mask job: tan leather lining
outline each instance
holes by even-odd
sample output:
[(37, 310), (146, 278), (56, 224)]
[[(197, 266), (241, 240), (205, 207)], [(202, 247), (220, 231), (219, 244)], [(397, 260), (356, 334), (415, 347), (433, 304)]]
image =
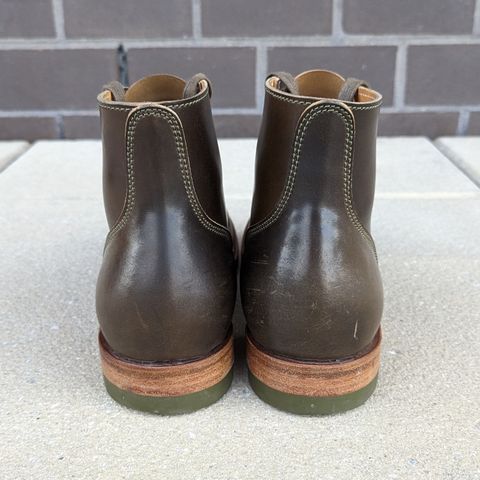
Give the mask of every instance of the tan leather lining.
[(128, 89), (125, 95), (125, 102), (156, 102), (174, 100), (178, 100), (183, 98), (183, 90), (185, 86), (185, 81), (178, 77), (171, 75), (151, 75), (136, 82)]
[(99, 96), (99, 100), (106, 102), (110, 102), (113, 101), (111, 92), (107, 90), (105, 90), (101, 92)]
[[(310, 70), (300, 74), (295, 77), (299, 92), (299, 97), (313, 98), (318, 99), (338, 99), (338, 95), (345, 79), (337, 73), (326, 70)], [(381, 95), (377, 92), (371, 89), (364, 87), (359, 87), (358, 92), (358, 101), (351, 103), (369, 103), (381, 100)], [(266, 81), (267, 86), (282, 94), (286, 94), (278, 89), (278, 78), (274, 76)]]
[[(201, 100), (209, 88), (208, 81), (199, 81), (200, 90), (196, 95), (187, 99), (183, 98), (183, 90), (185, 86), (185, 81), (177, 77), (170, 75), (153, 75), (133, 84), (126, 92), (126, 95), (122, 101), (114, 101), (111, 92), (107, 90), (102, 91), (97, 97), (100, 107), (118, 110), (126, 110), (143, 105), (154, 103), (161, 103), (172, 108), (180, 108), (191, 104)], [(149, 85), (142, 82), (149, 78)], [(137, 86), (132, 94), (132, 89), (136, 84)], [(162, 93), (160, 88), (168, 89)], [(174, 90), (167, 88), (174, 85)]]
[(333, 72), (325, 70), (314, 70), (300, 73), (296, 78), (299, 94), (303, 96), (307, 96), (327, 98), (337, 98), (339, 92), (344, 82), (343, 77)]
[(200, 87), (200, 91), (202, 92), (209, 87), (208, 82), (205, 80), (201, 80), (199, 83)]

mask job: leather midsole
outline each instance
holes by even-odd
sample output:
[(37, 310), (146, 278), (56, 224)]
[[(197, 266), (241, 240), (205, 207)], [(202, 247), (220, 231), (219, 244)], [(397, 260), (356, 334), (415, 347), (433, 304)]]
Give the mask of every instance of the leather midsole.
[(302, 362), (295, 360), (288, 360), (270, 355), (263, 351), (247, 336), (247, 361), (250, 372), (263, 383), (276, 390), (289, 394), (316, 397), (336, 397), (357, 391), (369, 384), (378, 374), (380, 364), (381, 334), (380, 328), (371, 350), (362, 356), (351, 360), (337, 363), (322, 363)]
[(113, 354), (101, 333), (99, 339), (101, 362), (104, 376), (113, 384), (120, 389), (146, 396), (166, 397), (186, 395), (206, 389), (220, 382), (228, 373), (231, 369), (233, 364), (233, 337), (231, 336), (223, 346), (212, 354), (199, 360), (187, 363), (157, 365), (136, 363), (129, 361), (125, 361)]

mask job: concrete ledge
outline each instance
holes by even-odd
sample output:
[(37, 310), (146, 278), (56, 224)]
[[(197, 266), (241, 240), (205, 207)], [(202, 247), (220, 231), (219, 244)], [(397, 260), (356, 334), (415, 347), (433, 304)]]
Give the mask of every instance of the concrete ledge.
[(29, 143), (25, 141), (0, 141), (0, 172), (6, 168), (11, 163), (29, 148)]
[(480, 187), (480, 137), (441, 137), (435, 141), (435, 144), (444, 155), (448, 158), (472, 180), (476, 185)]

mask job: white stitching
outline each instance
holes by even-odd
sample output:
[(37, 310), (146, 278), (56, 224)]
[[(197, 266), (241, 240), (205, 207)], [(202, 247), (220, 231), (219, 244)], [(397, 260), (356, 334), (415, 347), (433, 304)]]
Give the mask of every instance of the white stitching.
[[(270, 95), (279, 100), (284, 101), (295, 104), (305, 105), (307, 106), (319, 100), (304, 100), (294, 99), (284, 96), (275, 93), (268, 89), (266, 89), (266, 93)], [(348, 108), (352, 110), (367, 110), (374, 109), (380, 106), (381, 102), (372, 105), (366, 106), (356, 105), (352, 105), (348, 104)]]
[(260, 232), (268, 227), (278, 220), (286, 206), (289, 199), (292, 195), (304, 140), (307, 128), (316, 116), (323, 112), (334, 113), (340, 116), (345, 123), (346, 137), (344, 152), (343, 182), (344, 202), (348, 217), (359, 232), (367, 241), (370, 245), (376, 257), (377, 257), (375, 245), (373, 239), (370, 234), (361, 223), (353, 207), (352, 182), (353, 149), (354, 127), (353, 122), (344, 109), (338, 106), (329, 104), (322, 104), (309, 111), (302, 120), (295, 135), (294, 146), (290, 168), (286, 184), (280, 201), (271, 215), (264, 220), (249, 228), (248, 234), (253, 235)]
[[(173, 109), (179, 109), (187, 107), (200, 102), (205, 99), (208, 95), (208, 90), (207, 93), (198, 98), (198, 99), (187, 102), (174, 104), (158, 104)], [(99, 103), (99, 107), (101, 108), (118, 111), (129, 111), (137, 107), (135, 105), (129, 106), (112, 106), (103, 103)]]
[(148, 116), (158, 117), (164, 119), (169, 125), (174, 136), (178, 159), (180, 164), (180, 170), (189, 202), (197, 218), (205, 228), (214, 233), (230, 238), (230, 233), (226, 228), (216, 224), (211, 221), (204, 212), (197, 198), (193, 187), (182, 127), (174, 116), (167, 111), (166, 112), (154, 107), (150, 108), (146, 108), (132, 114), (127, 123), (126, 147), (127, 161), (127, 189), (125, 207), (120, 217), (107, 236), (107, 244), (126, 224), (132, 212), (135, 200), (134, 159), (135, 141), (134, 136), (137, 125), (144, 118)]

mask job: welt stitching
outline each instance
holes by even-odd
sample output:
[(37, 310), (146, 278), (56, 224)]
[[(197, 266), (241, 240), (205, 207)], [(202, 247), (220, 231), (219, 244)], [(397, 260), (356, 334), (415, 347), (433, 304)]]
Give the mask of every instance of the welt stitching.
[[(316, 101), (314, 100), (304, 100), (294, 99), (284, 96), (279, 95), (275, 93), (268, 89), (266, 89), (266, 93), (277, 99), (283, 101), (295, 104), (306, 105), (306, 106), (310, 105)], [(348, 108), (352, 110), (370, 110), (379, 107), (382, 103), (376, 103), (378, 104), (368, 106), (354, 105), (348, 105)]]
[[(167, 107), (173, 109), (179, 109), (187, 107), (200, 102), (206, 98), (207, 94), (205, 94), (198, 98), (198, 99), (183, 103), (175, 104), (171, 104), (164, 105)], [(101, 103), (100, 105), (99, 103), (100, 107), (101, 108), (118, 111), (129, 111), (137, 107), (134, 106), (129, 106), (131, 107), (125, 106), (124, 107), (118, 106), (112, 106)]]
[(272, 214), (266, 219), (250, 229), (248, 233), (253, 235), (262, 231), (278, 220), (292, 194), (299, 163), (300, 159), (300, 155), (307, 129), (315, 117), (323, 112), (329, 112), (334, 113), (340, 116), (344, 122), (346, 130), (346, 139), (344, 151), (343, 182), (344, 204), (349, 218), (354, 226), (370, 245), (376, 257), (377, 255), (373, 239), (369, 233), (362, 225), (353, 207), (352, 190), (353, 141), (354, 132), (353, 123), (351, 119), (342, 108), (334, 105), (323, 104), (316, 107), (309, 112), (302, 121), (295, 137), (294, 146), (291, 165), (285, 188), (280, 201)]
[(150, 108), (134, 114), (128, 123), (127, 132), (127, 196), (125, 208), (120, 218), (107, 236), (107, 243), (125, 226), (132, 212), (135, 201), (134, 158), (135, 145), (134, 138), (135, 130), (140, 120), (150, 115), (166, 120), (173, 132), (182, 178), (189, 202), (197, 218), (206, 229), (215, 233), (229, 238), (229, 232), (222, 228), (211, 223), (204, 213), (196, 198), (190, 176), (186, 152), (183, 139), (182, 131), (176, 119), (172, 117), (167, 113)]

